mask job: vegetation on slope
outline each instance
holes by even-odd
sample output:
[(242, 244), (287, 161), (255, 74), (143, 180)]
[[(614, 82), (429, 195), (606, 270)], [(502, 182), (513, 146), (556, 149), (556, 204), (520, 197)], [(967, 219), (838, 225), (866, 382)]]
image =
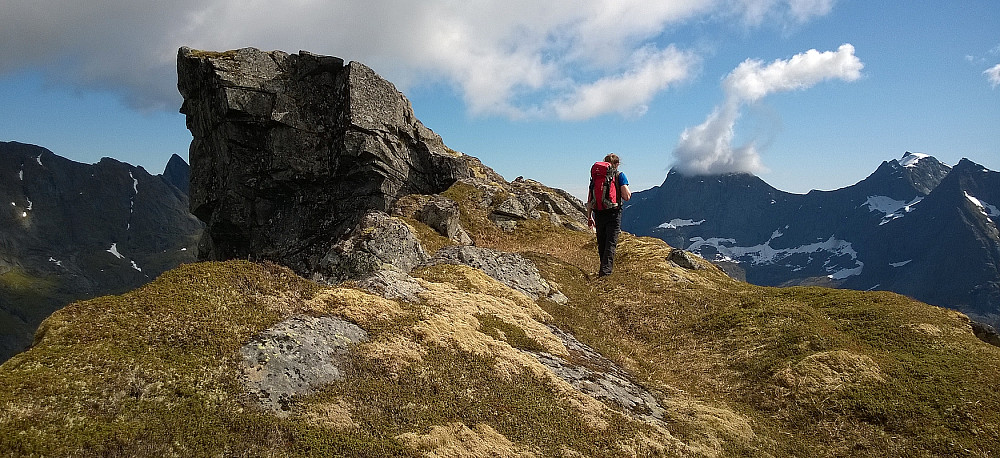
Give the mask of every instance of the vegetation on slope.
[[(544, 298), (534, 302), (475, 269), (444, 264), (412, 272), (423, 289), (418, 302), (391, 301), (346, 285), (326, 288), (301, 278), (282, 267), (237, 261), (183, 265), (136, 291), (72, 304), (45, 320), (33, 348), (0, 366), (0, 453), (12, 455), (162, 455), (503, 456), (803, 456), (988, 456), (1000, 454), (1000, 393), (993, 377), (1000, 372), (1000, 350), (975, 339), (964, 316), (889, 293), (867, 293), (817, 288), (762, 288), (731, 280), (706, 263), (698, 270), (682, 269), (667, 260), (672, 249), (659, 240), (623, 236), (614, 274), (596, 279), (596, 249), (591, 235), (551, 226), (545, 219), (521, 221), (512, 233), (491, 224), (476, 189), (459, 183), (445, 194), (461, 204), (463, 225), (480, 246), (521, 253), (533, 260), (546, 279), (569, 299), (564, 305)], [(247, 394), (238, 350), (256, 335), (293, 315), (338, 315), (366, 329), (371, 339), (353, 347), (346, 377), (296, 401), (291, 410), (280, 415), (262, 408)], [(665, 427), (644, 422), (582, 394), (541, 366), (531, 352), (544, 351), (583, 365), (551, 331), (550, 325), (568, 331), (627, 371), (666, 407)], [(449, 243), (415, 221), (408, 221), (431, 247)]]

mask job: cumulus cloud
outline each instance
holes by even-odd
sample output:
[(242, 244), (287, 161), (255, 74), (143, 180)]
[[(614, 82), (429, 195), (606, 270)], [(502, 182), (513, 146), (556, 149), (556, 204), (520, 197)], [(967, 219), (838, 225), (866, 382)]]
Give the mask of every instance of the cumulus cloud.
[[(585, 2), (574, 0), (486, 0), (462, 3), (452, 0), (300, 0), (281, 2), (258, 0), (176, 0), (169, 2), (137, 2), (130, 0), (92, 0), (81, 2), (54, 0), (6, 0), (0, 24), (0, 76), (26, 70), (42, 72), (51, 81), (74, 86), (119, 91), (136, 107), (176, 109), (179, 104), (174, 69), (177, 49), (181, 46), (217, 50), (250, 46), (294, 52), (303, 49), (364, 62), (401, 86), (441, 80), (457, 88), (471, 113), (515, 117), (539, 115), (581, 120), (607, 113), (639, 114), (655, 94), (692, 75), (698, 62), (694, 55), (657, 42), (671, 27), (693, 19), (722, 17), (735, 9), (748, 23), (779, 15), (801, 21), (827, 13), (833, 0), (597, 0)], [(623, 87), (631, 83), (638, 89), (623, 96)], [(747, 6), (733, 9), (733, 3)]]
[(854, 55), (855, 49), (851, 44), (844, 44), (835, 51), (820, 52), (811, 50), (796, 55), (786, 60), (776, 60), (766, 66), (761, 60), (746, 60), (730, 73), (722, 83), (726, 96), (725, 101), (711, 113), (701, 125), (685, 129), (674, 152), (676, 160), (675, 167), (681, 172), (694, 175), (732, 173), (737, 172), (758, 173), (765, 170), (754, 142), (740, 146), (733, 146), (735, 125), (745, 104), (757, 101), (771, 93), (805, 89), (829, 79), (853, 81), (861, 77), (863, 63)]
[(1000, 64), (997, 65), (983, 72), (987, 77), (991, 84), (993, 88), (1000, 86)]

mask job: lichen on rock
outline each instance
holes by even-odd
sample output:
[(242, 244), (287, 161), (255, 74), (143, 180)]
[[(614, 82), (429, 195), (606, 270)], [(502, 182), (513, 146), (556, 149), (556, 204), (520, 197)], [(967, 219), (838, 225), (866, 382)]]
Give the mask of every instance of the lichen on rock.
[(296, 315), (268, 329), (241, 347), (240, 352), (243, 359), (244, 381), (251, 394), (257, 397), (262, 405), (278, 414), (284, 415), (290, 411), (293, 396), (311, 393), (332, 382), (344, 378), (351, 345), (369, 340), (367, 332), (356, 325), (336, 317), (315, 317)]

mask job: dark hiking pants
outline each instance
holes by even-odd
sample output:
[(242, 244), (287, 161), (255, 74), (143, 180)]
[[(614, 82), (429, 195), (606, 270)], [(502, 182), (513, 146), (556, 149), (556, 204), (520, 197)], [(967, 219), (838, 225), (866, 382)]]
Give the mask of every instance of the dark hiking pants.
[(622, 211), (619, 207), (615, 209), (601, 210), (595, 211), (595, 224), (597, 241), (600, 260), (600, 267), (598, 275), (602, 276), (610, 274), (613, 268), (615, 254), (618, 241), (621, 224)]

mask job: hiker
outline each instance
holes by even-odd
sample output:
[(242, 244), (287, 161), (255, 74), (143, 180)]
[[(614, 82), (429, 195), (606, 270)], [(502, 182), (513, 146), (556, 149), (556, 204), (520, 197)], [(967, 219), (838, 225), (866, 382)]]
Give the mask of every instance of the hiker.
[(624, 173), (618, 170), (620, 159), (616, 154), (610, 153), (605, 157), (603, 162), (596, 162), (591, 168), (591, 179), (586, 209), (589, 228), (595, 228), (600, 259), (599, 276), (606, 276), (612, 272), (615, 254), (621, 225), (622, 209), (622, 203), (630, 199), (631, 193), (628, 187), (628, 181)]

